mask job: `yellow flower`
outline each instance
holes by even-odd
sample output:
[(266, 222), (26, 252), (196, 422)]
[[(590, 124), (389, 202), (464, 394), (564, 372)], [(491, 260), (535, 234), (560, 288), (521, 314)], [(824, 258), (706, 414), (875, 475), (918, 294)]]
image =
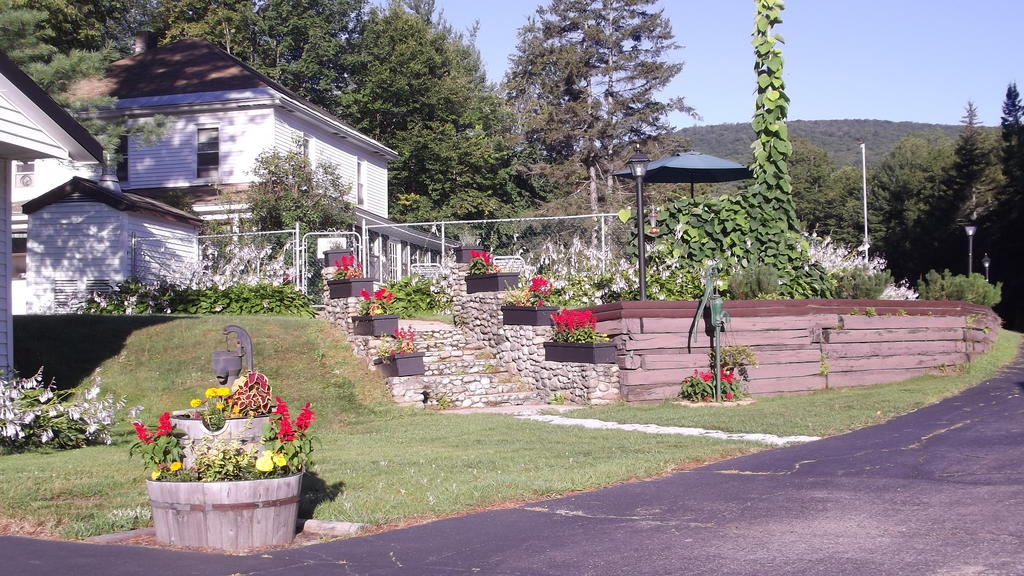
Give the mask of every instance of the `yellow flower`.
[(207, 389), (206, 388), (205, 395), (206, 398), (210, 398), (214, 397), (218, 395), (218, 388), (214, 387), (212, 387)]
[(255, 465), (258, 471), (265, 472), (273, 471), (274, 465), (272, 458), (272, 455), (268, 452), (264, 452), (263, 455), (257, 458)]
[(199, 398), (195, 398), (190, 400), (190, 407), (194, 408), (198, 408), (202, 404), (202, 400), (198, 399)]
[(222, 410), (224, 407), (224, 403), (220, 402), (219, 401), (216, 405), (216, 407), (218, 410)]
[(286, 456), (278, 452), (274, 453), (272, 458), (274, 463), (279, 467), (284, 467), (287, 462)]
[(151, 474), (151, 480), (155, 481), (156, 480), (160, 477), (160, 473), (161, 474), (159, 469), (155, 470), (153, 470)]
[(222, 397), (226, 397), (230, 395), (231, 391), (229, 388), (225, 387), (221, 387), (217, 389), (217, 395)]
[(169, 468), (171, 472), (175, 472), (179, 471), (182, 467), (182, 463), (177, 461), (172, 463), (171, 463)]

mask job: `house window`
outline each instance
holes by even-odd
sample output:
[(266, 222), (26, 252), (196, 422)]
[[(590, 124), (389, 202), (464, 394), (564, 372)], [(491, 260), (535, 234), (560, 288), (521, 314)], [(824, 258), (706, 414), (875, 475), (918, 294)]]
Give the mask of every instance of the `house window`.
[(358, 159), (356, 167), (356, 186), (357, 206), (361, 207), (365, 206), (365, 162)]
[(116, 175), (119, 181), (124, 182), (128, 181), (128, 136), (123, 135), (119, 137), (116, 153), (117, 162), (116, 165)]
[(197, 132), (197, 170), (196, 174), (197, 178), (201, 178), (216, 179), (219, 175), (219, 128), (214, 127), (212, 128), (199, 128)]
[(34, 184), (34, 175), (35, 169), (34, 162), (31, 161), (27, 162), (15, 162), (15, 188), (31, 188)]

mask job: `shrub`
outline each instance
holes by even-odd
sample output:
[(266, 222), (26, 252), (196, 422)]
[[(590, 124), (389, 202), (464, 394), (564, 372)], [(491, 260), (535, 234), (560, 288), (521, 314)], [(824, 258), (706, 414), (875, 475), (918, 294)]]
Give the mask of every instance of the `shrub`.
[(413, 275), (389, 282), (384, 286), (395, 296), (391, 306), (392, 312), (406, 318), (421, 314), (442, 312), (451, 307), (450, 303), (446, 304), (444, 297), (436, 287), (435, 282), (430, 279)]
[(267, 283), (260, 283), (252, 285), (236, 284), (221, 288), (210, 286), (203, 288), (189, 288), (162, 283), (158, 285), (147, 285), (133, 278), (120, 283), (110, 294), (95, 294), (87, 299), (81, 310), (86, 313), (105, 314), (187, 314), (210, 315), (215, 314), (248, 315), (260, 314), (305, 316), (310, 317), (315, 315), (310, 299), (289, 284), (276, 285)]
[(865, 267), (853, 267), (839, 270), (835, 275), (836, 287), (836, 297), (840, 299), (878, 299), (893, 282), (892, 274), (885, 270), (874, 272)]
[(55, 448), (74, 448), (97, 443), (111, 443), (109, 432), (117, 412), (125, 407), (125, 398), (116, 399), (110, 394), (101, 397), (97, 378), (89, 389), (75, 397), (71, 391), (57, 391), (53, 383), (44, 383), (41, 369), (34, 377), (23, 379), (0, 380), (0, 450), (17, 451), (44, 446)]
[(728, 291), (734, 299), (750, 299), (778, 297), (779, 292), (779, 275), (772, 267), (762, 264), (756, 263), (748, 267), (735, 272), (728, 280)]
[(959, 300), (990, 307), (1000, 303), (1001, 297), (1002, 283), (990, 284), (981, 274), (973, 274), (969, 277), (962, 275), (954, 275), (947, 268), (941, 275), (934, 270), (930, 270), (918, 284), (918, 291), (923, 299), (938, 300)]

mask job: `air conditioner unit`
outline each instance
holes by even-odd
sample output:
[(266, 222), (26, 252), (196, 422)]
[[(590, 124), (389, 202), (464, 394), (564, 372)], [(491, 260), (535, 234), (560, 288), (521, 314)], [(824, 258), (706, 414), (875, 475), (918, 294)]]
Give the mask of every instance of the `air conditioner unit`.
[(28, 188), (32, 187), (34, 183), (34, 179), (32, 174), (22, 174), (16, 176), (17, 183), (16, 187), (21, 188)]

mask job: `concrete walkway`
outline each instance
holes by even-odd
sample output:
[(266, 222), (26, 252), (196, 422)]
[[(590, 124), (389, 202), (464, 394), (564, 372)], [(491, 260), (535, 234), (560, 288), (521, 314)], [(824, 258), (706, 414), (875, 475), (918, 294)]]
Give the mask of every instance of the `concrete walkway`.
[(593, 429), (634, 431), (652, 434), (699, 436), (725, 440), (737, 440), (762, 443), (778, 446), (815, 441), (819, 437), (805, 436), (779, 436), (770, 434), (752, 433), (731, 433), (714, 430), (688, 427), (676, 427), (647, 424), (624, 424), (594, 419), (580, 419), (554, 415), (536, 414), (530, 415), (517, 415), (517, 418), (548, 423), (563, 426), (575, 426)]
[(434, 575), (669, 575), (673, 574), (788, 575), (1007, 575), (1024, 573), (1024, 364), (1019, 359), (1009, 371), (956, 397), (877, 426), (838, 436), (741, 457), (650, 481), (634, 482), (563, 498), (443, 520), (386, 533), (249, 556), (229, 556), (133, 547), (45, 541), (8, 537), (0, 538), (4, 571), (23, 576), (62, 574), (116, 576), (167, 572), (176, 575)]

